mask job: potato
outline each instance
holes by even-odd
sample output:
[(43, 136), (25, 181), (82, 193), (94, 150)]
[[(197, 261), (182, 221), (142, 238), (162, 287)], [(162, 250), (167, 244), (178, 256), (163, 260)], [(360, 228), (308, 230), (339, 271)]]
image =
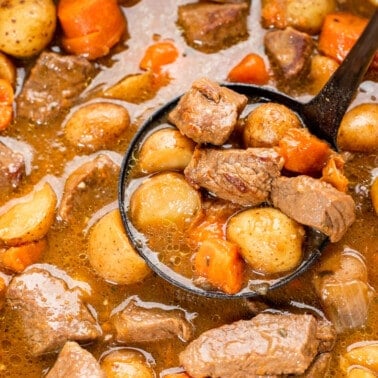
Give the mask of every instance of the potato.
[(0, 216), (0, 241), (6, 245), (13, 246), (38, 240), (44, 237), (47, 233), (54, 220), (57, 198), (55, 192), (47, 182), (40, 189), (36, 190), (30, 198), (20, 199), (20, 201)]
[(347, 112), (343, 118), (338, 132), (337, 141), (338, 147), (343, 150), (365, 152), (378, 151), (378, 103), (364, 103), (359, 105), (358, 105)]
[(325, 16), (336, 9), (336, 5), (335, 0), (287, 0), (286, 15), (288, 24), (296, 29), (300, 30), (309, 34), (317, 34), (320, 30)]
[(374, 180), (370, 190), (370, 196), (372, 200), (373, 207), (377, 215), (378, 215), (378, 178), (377, 176)]
[(33, 56), (42, 51), (51, 41), (55, 31), (56, 25), (56, 8), (53, 0), (0, 0), (0, 50), (10, 55), (20, 58), (25, 58)]
[(89, 261), (94, 270), (104, 279), (113, 283), (120, 284), (133, 284), (142, 280), (151, 272), (143, 258), (139, 256), (130, 243), (124, 229), (118, 209), (115, 209), (104, 216), (93, 226), (90, 232), (88, 244), (88, 253)]
[(297, 128), (302, 127), (301, 122), (296, 114), (291, 110), (285, 106), (277, 103), (266, 103), (258, 106), (249, 113), (247, 117), (243, 133), (244, 143), (246, 147), (270, 147), (278, 145), (278, 142), (289, 128)]
[(339, 64), (333, 59), (325, 56), (320, 55), (316, 55), (312, 58), (311, 63), (310, 78), (311, 82), (310, 89), (311, 93), (316, 94), (321, 90), (334, 72), (338, 68)]
[(366, 343), (366, 345), (362, 345), (356, 344), (356, 346), (349, 347), (347, 352), (341, 356), (340, 362), (340, 366), (343, 371), (346, 372), (350, 369), (351, 366), (360, 367), (368, 369), (373, 373), (378, 373), (378, 342), (373, 343)]
[(376, 378), (376, 374), (375, 374), (372, 372), (363, 368), (353, 368), (347, 371), (347, 378)]
[(195, 144), (193, 141), (182, 134), (176, 129), (166, 128), (157, 131), (150, 135), (143, 144), (139, 156), (139, 166), (144, 173), (151, 173), (164, 170), (184, 170), (191, 158), (194, 150)]
[(123, 106), (106, 102), (99, 102), (86, 105), (75, 111), (65, 126), (65, 136), (70, 143), (75, 146), (90, 151), (96, 151), (105, 148), (126, 130), (130, 123), (130, 119), (128, 111)]
[(237, 244), (241, 249), (241, 254), (254, 270), (267, 274), (271, 274), (285, 272), (295, 268), (300, 263), (302, 255), (302, 245), (305, 233), (303, 227), (276, 209), (272, 208), (253, 208), (239, 213), (232, 217), (227, 224), (227, 240)]
[(122, 350), (116, 350), (105, 356), (105, 357), (101, 362), (101, 368), (105, 373), (107, 378), (154, 378), (155, 375), (152, 369), (147, 363), (144, 356), (140, 353), (135, 350), (129, 350), (126, 349)]
[(168, 226), (180, 230), (184, 230), (199, 212), (201, 208), (201, 198), (199, 192), (190, 186), (182, 175), (178, 173), (168, 172), (155, 175), (145, 181), (133, 194), (130, 201), (131, 218), (133, 223), (140, 232), (148, 233), (165, 232)]
[(15, 88), (16, 82), (16, 77), (17, 73), (16, 72), (16, 68), (12, 61), (4, 54), (0, 53), (0, 78), (3, 79), (7, 80), (11, 84), (13, 88)]

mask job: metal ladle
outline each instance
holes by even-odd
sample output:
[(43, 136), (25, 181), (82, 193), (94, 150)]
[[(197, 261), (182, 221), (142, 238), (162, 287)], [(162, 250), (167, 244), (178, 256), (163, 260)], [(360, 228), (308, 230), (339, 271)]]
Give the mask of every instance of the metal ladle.
[[(252, 102), (265, 102), (270, 101), (280, 103), (294, 110), (313, 134), (329, 142), (332, 146), (337, 148), (336, 140), (339, 126), (342, 119), (355, 94), (358, 87), (363, 78), (378, 47), (378, 9), (374, 14), (360, 37), (344, 60), (320, 92), (309, 102), (303, 103), (277, 91), (253, 85), (235, 84), (226, 83), (222, 85), (247, 96)], [(178, 102), (181, 95), (160, 108), (145, 121), (132, 140), (125, 154), (121, 167), (118, 188), (118, 199), (121, 216), (125, 229), (136, 250), (145, 260), (153, 271), (165, 280), (178, 287), (193, 293), (207, 297), (224, 298), (254, 297), (264, 294), (269, 290), (277, 288), (286, 284), (306, 271), (320, 255), (322, 250), (328, 243), (327, 236), (313, 229), (308, 230), (302, 263), (292, 271), (275, 279), (255, 280), (237, 294), (231, 295), (218, 291), (206, 290), (193, 284), (192, 280), (179, 274), (164, 264), (159, 259), (158, 254), (150, 249), (143, 237), (134, 227), (128, 213), (128, 203), (124, 203), (129, 194), (130, 188), (126, 189), (131, 180), (130, 175), (135, 164), (140, 146), (147, 135), (161, 124), (166, 123), (168, 114)]]

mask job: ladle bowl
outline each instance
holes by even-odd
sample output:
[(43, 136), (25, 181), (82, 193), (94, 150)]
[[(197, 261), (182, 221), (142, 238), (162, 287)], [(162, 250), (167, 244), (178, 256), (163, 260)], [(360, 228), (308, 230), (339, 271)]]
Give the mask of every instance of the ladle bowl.
[[(376, 10), (361, 36), (342, 63), (316, 97), (308, 102), (304, 103), (282, 93), (264, 87), (244, 84), (228, 83), (220, 84), (247, 96), (250, 103), (274, 102), (282, 104), (296, 112), (311, 133), (325, 140), (337, 149), (337, 135), (340, 123), (355, 94), (358, 87), (363, 78), (378, 47), (378, 10)], [(162, 124), (167, 123), (167, 115), (177, 104), (181, 95), (160, 108), (145, 121), (135, 135), (126, 152), (122, 162), (118, 186), (118, 200), (122, 221), (126, 232), (132, 244), (154, 272), (170, 283), (182, 289), (202, 296), (227, 299), (245, 297), (254, 297), (266, 294), (269, 291), (285, 285), (308, 269), (320, 255), (322, 251), (328, 243), (328, 237), (320, 232), (311, 228), (307, 229), (302, 262), (294, 270), (276, 278), (259, 279), (250, 281), (248, 285), (236, 294), (231, 295), (220, 291), (207, 290), (195, 285), (192, 280), (178, 273), (159, 260), (159, 254), (148, 247), (148, 243), (144, 236), (135, 228), (128, 214), (129, 201), (132, 191), (130, 184), (132, 180), (132, 170), (138, 158), (138, 152), (145, 139), (153, 130), (157, 130)]]

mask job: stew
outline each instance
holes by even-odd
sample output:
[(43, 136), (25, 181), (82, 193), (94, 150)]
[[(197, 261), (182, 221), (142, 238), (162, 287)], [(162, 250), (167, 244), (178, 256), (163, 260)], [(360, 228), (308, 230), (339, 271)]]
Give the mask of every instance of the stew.
[[(199, 195), (196, 186), (208, 185), (207, 176), (202, 184), (199, 169), (212, 161), (228, 160), (215, 145), (221, 144), (228, 153), (235, 147), (248, 151), (273, 149), (272, 160), (282, 160), (284, 175), (274, 180), (274, 222), (281, 217), (278, 207), (290, 221), (298, 215), (282, 210), (287, 204), (285, 193), (310, 184), (305, 180), (320, 180), (353, 202), (353, 219), (344, 230), (342, 221), (350, 209), (336, 206), (338, 223), (327, 247), (314, 267), (287, 285), (254, 299), (223, 300), (198, 296), (174, 287), (154, 274), (128, 241), (117, 207), (119, 169), (125, 151), (138, 128), (159, 106), (188, 91), (199, 79), (213, 83), (240, 82), (269, 85), (306, 101), (320, 89), (341, 61), (376, 8), (376, 1), (290, 0), (235, 1), (111, 0), (46, 0), (23, 2), (13, 0), (0, 3), (0, 377), (160, 377), (173, 378), (270, 376), (369, 377), (378, 375), (377, 293), (378, 199), (378, 54), (374, 59), (340, 128), (338, 152), (302, 133), (303, 127), (276, 128), (275, 112), (256, 114), (251, 107), (241, 113), (234, 134), (196, 149), (197, 137), (189, 138), (171, 124), (162, 128), (170, 131), (145, 149), (146, 155), (173, 139), (176, 144), (173, 154), (154, 155), (140, 171), (157, 178), (156, 167), (164, 166), (167, 187), (186, 188), (181, 196), (202, 214), (175, 240), (166, 196), (150, 198), (152, 208), (138, 209), (140, 216), (165, 218), (166, 222), (149, 242), (170, 252), (169, 265), (184, 265), (190, 276), (195, 268), (203, 285), (216, 286), (222, 290), (237, 291), (243, 283), (239, 278), (246, 260), (261, 263), (255, 253), (241, 257), (234, 243), (241, 235), (224, 237), (229, 215), (268, 210), (266, 196), (252, 205), (221, 194), (225, 183), (214, 183)], [(199, 162), (207, 162), (185, 178), (183, 174), (194, 151)], [(295, 253), (281, 260), (290, 269), (299, 260)], [(292, 149), (295, 143), (305, 143), (312, 153)], [(312, 185), (313, 202), (326, 201)], [(266, 125), (259, 128), (261, 121), (271, 122), (274, 133), (268, 134)], [(302, 216), (310, 210), (293, 205), (292, 209)], [(282, 268), (274, 264), (263, 267), (276, 274)], [(306, 165), (303, 159), (314, 159), (321, 166)], [(300, 220), (294, 227), (300, 238), (303, 232)], [(209, 266), (208, 255), (221, 259)], [(144, 178), (138, 176), (133, 185), (138, 188)], [(246, 240), (256, 246), (265, 240)], [(188, 257), (187, 250), (196, 251)]]

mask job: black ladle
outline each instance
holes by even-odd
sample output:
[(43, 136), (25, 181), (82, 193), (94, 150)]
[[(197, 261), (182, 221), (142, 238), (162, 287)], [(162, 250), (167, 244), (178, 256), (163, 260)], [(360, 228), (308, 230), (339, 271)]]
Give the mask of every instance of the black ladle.
[[(338, 129), (342, 118), (351, 102), (362, 79), (378, 47), (378, 11), (377, 9), (361, 36), (342, 63), (317, 96), (307, 103), (302, 103), (282, 93), (258, 86), (241, 84), (222, 84), (237, 92), (246, 95), (253, 102), (265, 102), (270, 101), (280, 103), (290, 108), (298, 114), (312, 133), (329, 142), (333, 147), (337, 147), (336, 141)], [(160, 108), (145, 121), (132, 140), (125, 154), (121, 167), (118, 189), (118, 199), (120, 212), (125, 229), (131, 241), (138, 252), (145, 260), (153, 271), (170, 283), (180, 288), (199, 295), (218, 298), (229, 298), (252, 297), (263, 295), (269, 290), (283, 286), (306, 271), (320, 255), (322, 250), (328, 243), (328, 238), (320, 232), (313, 229), (308, 230), (302, 263), (296, 269), (284, 276), (274, 279), (262, 279), (254, 281), (235, 295), (226, 294), (220, 291), (206, 290), (193, 284), (192, 280), (179, 274), (161, 262), (156, 252), (150, 250), (145, 239), (134, 227), (128, 215), (128, 204), (124, 200), (129, 197), (131, 190), (128, 186), (131, 180), (130, 176), (140, 148), (147, 135), (160, 125), (167, 122), (167, 115), (178, 102), (181, 95)]]

